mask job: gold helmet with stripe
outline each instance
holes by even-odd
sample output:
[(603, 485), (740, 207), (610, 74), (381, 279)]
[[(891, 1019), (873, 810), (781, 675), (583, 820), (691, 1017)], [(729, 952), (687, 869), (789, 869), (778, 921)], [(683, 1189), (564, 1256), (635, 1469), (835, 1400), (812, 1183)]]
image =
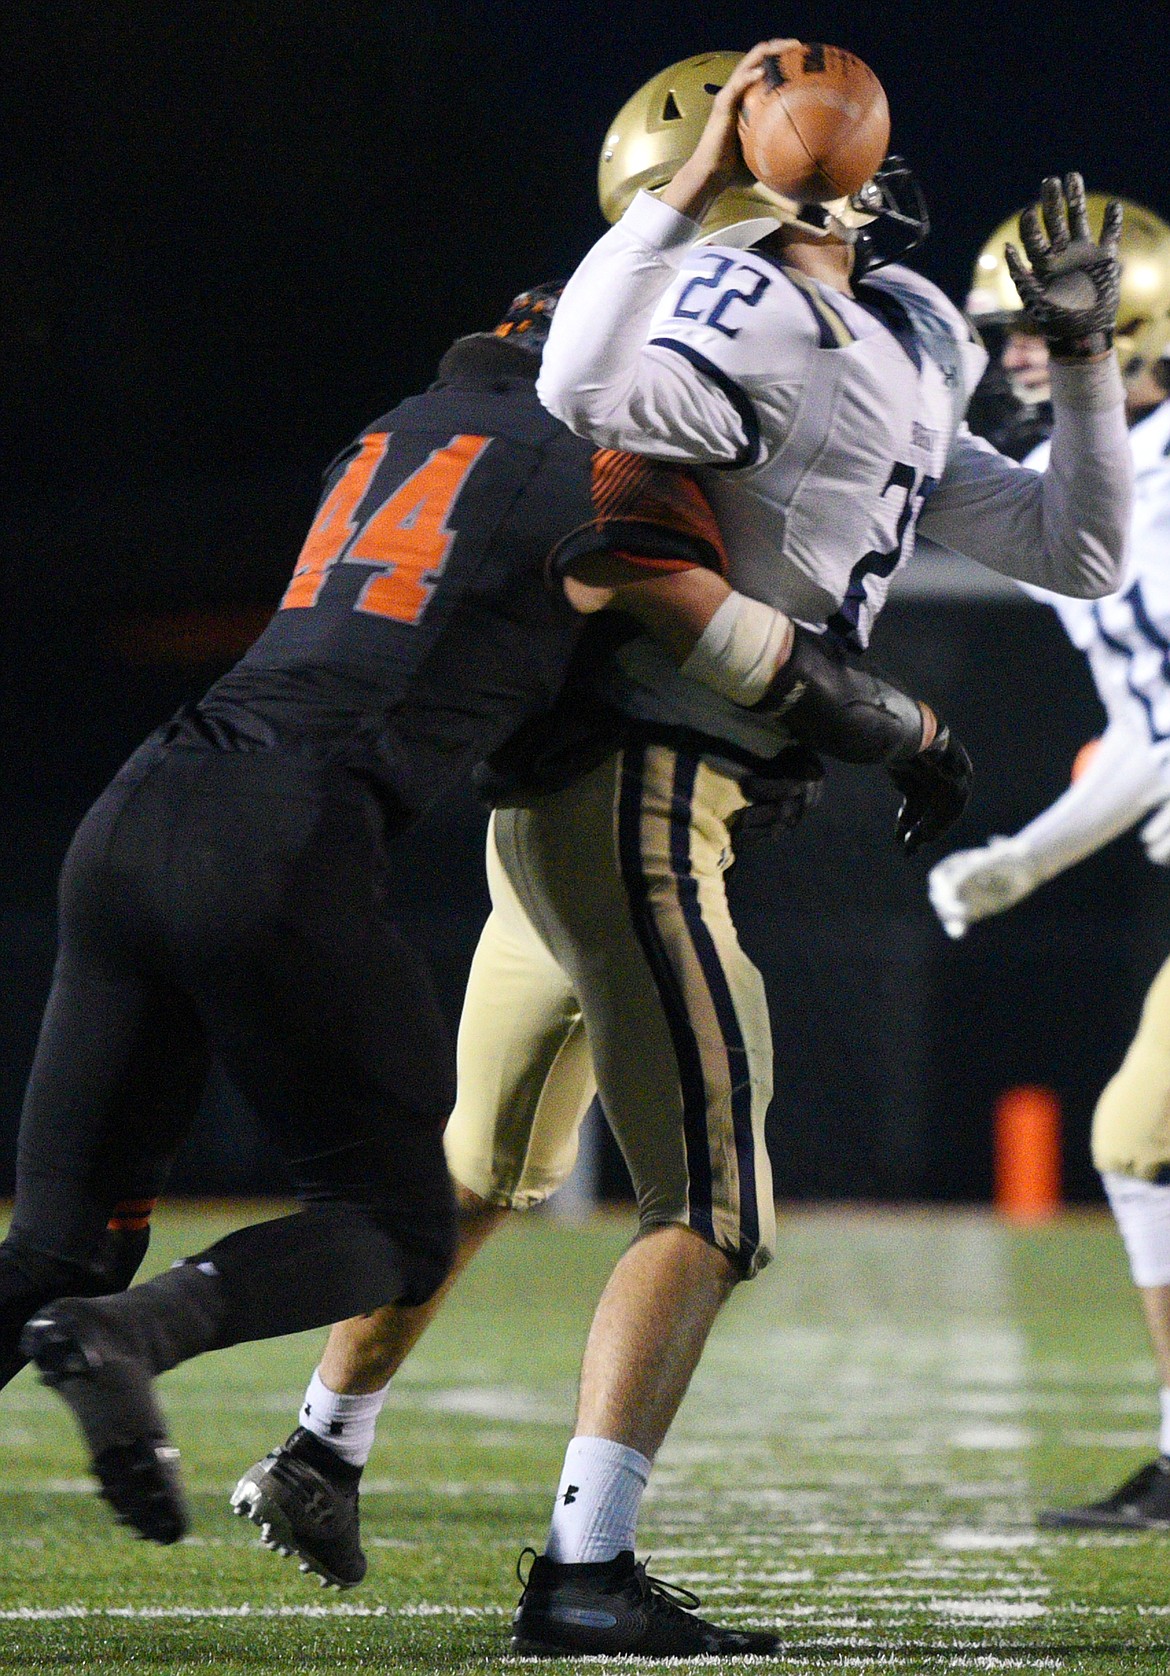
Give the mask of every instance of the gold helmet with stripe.
[[(1116, 334), (1123, 339), (1132, 339), (1146, 324), (1170, 313), (1170, 226), (1146, 207), (1122, 198), (1124, 220), (1118, 249), (1122, 267), (1121, 297)], [(1003, 257), (1006, 243), (1021, 245), (1017, 215), (1010, 216), (993, 232), (976, 259), (966, 309), (977, 326), (1014, 326), (1020, 324), (1021, 303)], [(1099, 236), (1108, 195), (1096, 192), (1087, 193), (1089, 220), (1095, 236)]]
[[(630, 96), (607, 129), (599, 161), (598, 186), (601, 211), (611, 223), (618, 220), (640, 189), (656, 194), (667, 185), (697, 146), (715, 99), (743, 55), (732, 51), (700, 53), (665, 68)], [(891, 158), (858, 193), (821, 205), (806, 205), (781, 196), (754, 180), (722, 192), (701, 221), (706, 240), (745, 246), (784, 224), (797, 223), (815, 233), (833, 233), (853, 243), (860, 229), (886, 216), (907, 232), (898, 255), (922, 241), (929, 224), (917, 185), (901, 160)]]
[[(742, 55), (731, 50), (698, 54), (668, 67), (649, 80), (628, 99), (609, 126), (602, 146), (598, 171), (599, 203), (605, 218), (612, 223), (620, 218), (639, 190), (659, 193), (696, 149), (716, 95), (725, 84)], [(702, 223), (708, 234), (739, 223), (762, 218), (778, 221), (787, 203), (758, 183), (734, 187), (720, 195)]]

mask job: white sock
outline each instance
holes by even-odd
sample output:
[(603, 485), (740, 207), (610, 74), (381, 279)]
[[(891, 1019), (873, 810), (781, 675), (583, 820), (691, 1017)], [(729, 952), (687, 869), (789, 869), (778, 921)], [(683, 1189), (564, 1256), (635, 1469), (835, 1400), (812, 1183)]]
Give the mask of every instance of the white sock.
[(300, 1425), (320, 1439), (351, 1465), (364, 1467), (373, 1447), (378, 1416), (384, 1403), (388, 1386), (371, 1394), (349, 1395), (335, 1393), (322, 1382), (318, 1368), (314, 1373), (307, 1389), (299, 1418)]
[(574, 1437), (568, 1446), (554, 1506), (546, 1550), (547, 1558), (559, 1563), (605, 1562), (614, 1558), (620, 1552), (633, 1549), (640, 1504), (652, 1463), (636, 1450), (599, 1437)]
[(1170, 1457), (1170, 1389), (1163, 1387), (1160, 1392), (1161, 1421), (1159, 1439), (1159, 1452), (1164, 1456)]
[(1102, 1181), (1128, 1253), (1134, 1283), (1141, 1288), (1170, 1284), (1170, 1185), (1157, 1184), (1114, 1172), (1102, 1172)]

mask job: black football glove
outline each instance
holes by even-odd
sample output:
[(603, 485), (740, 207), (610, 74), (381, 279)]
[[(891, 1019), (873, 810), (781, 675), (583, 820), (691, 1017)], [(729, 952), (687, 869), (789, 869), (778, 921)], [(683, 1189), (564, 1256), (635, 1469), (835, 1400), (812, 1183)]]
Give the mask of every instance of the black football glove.
[(780, 753), (766, 771), (750, 774), (741, 780), (742, 789), (751, 802), (733, 817), (732, 830), (736, 848), (761, 838), (777, 838), (794, 828), (819, 801), (823, 790), (824, 766), (817, 754), (803, 747), (793, 746)]
[(962, 815), (969, 800), (974, 767), (964, 747), (952, 737), (947, 726), (940, 726), (932, 744), (910, 760), (888, 764), (887, 771), (903, 796), (896, 820), (895, 840), (907, 855), (944, 835)]
[(780, 714), (791, 736), (813, 751), (856, 764), (912, 757), (922, 740), (923, 716), (919, 704), (886, 680), (846, 663), (844, 650), (834, 636), (816, 633), (796, 624), (790, 655), (773, 679), (763, 698), (753, 708), (758, 712)]
[(1114, 200), (1106, 206), (1100, 242), (1094, 242), (1088, 223), (1083, 180), (1078, 173), (1070, 173), (1062, 184), (1057, 176), (1043, 180), (1041, 206), (1031, 206), (1020, 215), (1020, 233), (1031, 268), (1026, 267), (1014, 245), (1005, 245), (1005, 258), (1029, 324), (1046, 339), (1054, 358), (1077, 360), (1104, 353), (1110, 348), (1120, 300), (1121, 268), (1117, 250), (1124, 211)]

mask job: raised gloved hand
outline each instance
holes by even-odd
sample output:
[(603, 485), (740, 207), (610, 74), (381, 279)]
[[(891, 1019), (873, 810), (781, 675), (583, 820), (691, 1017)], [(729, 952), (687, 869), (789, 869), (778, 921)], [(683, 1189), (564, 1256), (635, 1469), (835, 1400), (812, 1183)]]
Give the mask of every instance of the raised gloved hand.
[(1112, 200), (1106, 207), (1100, 241), (1094, 242), (1088, 223), (1083, 180), (1078, 173), (1069, 173), (1063, 183), (1054, 175), (1043, 180), (1041, 206), (1031, 206), (1020, 215), (1020, 233), (1031, 268), (1027, 268), (1013, 243), (1005, 246), (1005, 258), (1029, 324), (1046, 338), (1054, 358), (1077, 361), (1103, 354), (1110, 348), (1119, 304), (1121, 276), (1118, 246), (1123, 214), (1121, 204)]
[(895, 839), (907, 855), (942, 836), (961, 816), (969, 800), (974, 768), (964, 747), (952, 737), (948, 728), (940, 725), (931, 744), (912, 758), (887, 764), (887, 771), (903, 795), (896, 822)]
[(1148, 859), (1157, 865), (1164, 866), (1170, 865), (1170, 798), (1159, 806), (1140, 829), (1140, 837)]
[(1026, 846), (1019, 838), (994, 837), (984, 847), (952, 853), (931, 869), (928, 882), (930, 901), (948, 935), (956, 939), (962, 937), (972, 923), (1008, 909), (1029, 894), (1042, 881)]

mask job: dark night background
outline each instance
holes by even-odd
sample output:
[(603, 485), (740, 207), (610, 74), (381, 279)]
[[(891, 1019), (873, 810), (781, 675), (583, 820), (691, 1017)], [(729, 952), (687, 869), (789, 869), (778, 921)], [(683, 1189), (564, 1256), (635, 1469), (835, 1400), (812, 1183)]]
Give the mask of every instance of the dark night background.
[[(51, 967), (54, 876), (76, 818), (137, 739), (223, 668), (279, 596), (315, 504), (321, 469), (363, 423), (424, 382), (451, 337), (492, 322), (522, 285), (568, 272), (603, 226), (595, 201), (595, 159), (607, 120), (638, 84), (671, 60), (780, 33), (845, 44), (871, 63), (891, 96), (895, 141), (922, 178), (936, 226), (919, 266), (961, 300), (979, 244), (1053, 170), (1080, 167), (1090, 186), (1138, 199), (1170, 220), (1165, 7), (1139, 3), (1111, 24), (1098, 6), (464, 4), (458, 7), (237, 0), (233, 5), (9, 3), (0, 22), (7, 96), (0, 272), (2, 655), (3, 820), (0, 833), (0, 1187), (6, 1185), (19, 1100)], [(834, 795), (789, 848), (744, 861), (737, 880), (749, 946), (767, 973), (776, 1015), (781, 1077), (772, 1132), (780, 1192), (789, 1196), (986, 1197), (989, 1123), (996, 1092), (1020, 1080), (1055, 1086), (1068, 1110), (1067, 1177), (1074, 1197), (1095, 1193), (1085, 1137), (1094, 1095), (1120, 1058), (1146, 985), (1167, 947), (1167, 888), (1128, 839), (952, 948), (925, 907), (924, 866), (906, 866), (888, 844), (893, 796), (876, 778), (837, 775)], [(1013, 830), (1063, 789), (1074, 749), (1100, 725), (1090, 685), (1053, 619), (1026, 603), (907, 600), (883, 618), (878, 656), (955, 722), (982, 770), (978, 794), (955, 842)], [(402, 916), (432, 952), (453, 1011), (482, 909), (479, 815), (468, 798), (435, 814), (401, 882)], [(262, 1189), (278, 1178), (215, 1090), (176, 1184), (187, 1189)], [(441, 901), (428, 864), (444, 855)]]

